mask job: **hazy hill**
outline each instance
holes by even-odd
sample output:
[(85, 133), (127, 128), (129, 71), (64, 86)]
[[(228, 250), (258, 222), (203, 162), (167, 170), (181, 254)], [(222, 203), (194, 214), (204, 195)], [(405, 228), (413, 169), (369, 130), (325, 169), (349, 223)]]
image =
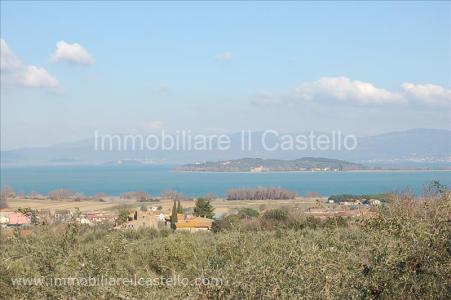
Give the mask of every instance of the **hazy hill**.
[[(246, 157), (269, 159), (277, 159), (294, 160), (300, 157), (324, 157), (383, 166), (442, 167), (450, 167), (451, 147), (451, 131), (435, 129), (414, 129), (405, 131), (393, 132), (379, 135), (362, 137), (358, 138), (358, 147), (352, 151), (324, 151), (316, 150), (300, 151), (296, 150), (290, 151), (277, 150), (273, 151), (265, 151), (260, 143), (262, 132), (253, 132), (252, 149), (244, 152), (240, 147), (240, 134), (231, 134), (232, 146), (228, 151), (213, 150), (209, 151), (164, 151), (160, 150), (152, 151), (123, 151), (94, 151), (94, 138), (81, 141), (37, 148), (25, 148), (6, 151), (1, 151), (1, 163), (6, 164), (66, 164), (71, 163), (86, 164), (136, 160), (140, 162), (166, 164), (170, 163), (179, 164), (212, 161), (239, 159)], [(268, 138), (268, 143), (274, 143), (278, 141), (275, 137)]]

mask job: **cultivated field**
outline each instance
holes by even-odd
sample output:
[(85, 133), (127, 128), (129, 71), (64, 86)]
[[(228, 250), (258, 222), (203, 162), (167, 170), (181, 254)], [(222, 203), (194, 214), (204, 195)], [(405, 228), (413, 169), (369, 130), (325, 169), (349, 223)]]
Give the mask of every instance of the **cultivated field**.
[(52, 211), (66, 209), (70, 210), (74, 210), (78, 207), (82, 211), (93, 211), (110, 209), (112, 207), (116, 206), (120, 203), (116, 201), (101, 202), (97, 201), (70, 201), (68, 200), (58, 201), (47, 199), (43, 200), (21, 199), (8, 199), (8, 210), (15, 210), (19, 208), (30, 208), (39, 210), (43, 210), (43, 209)]
[[(77, 201), (65, 200), (59, 201), (47, 199), (40, 200), (28, 199), (8, 199), (9, 210), (14, 210), (27, 207), (40, 210), (44, 209), (52, 211), (63, 209), (74, 210), (77, 208), (81, 211), (92, 211), (113, 210), (123, 205), (139, 208), (141, 205), (152, 206), (162, 206), (164, 212), (170, 212), (174, 203), (169, 199), (163, 199), (158, 202), (138, 202), (134, 200), (128, 200), (116, 198), (111, 198), (104, 202), (87, 200), (85, 201)], [(235, 200), (215, 199), (211, 202), (215, 209), (216, 216), (219, 216), (233, 212), (238, 209), (246, 207), (252, 208), (257, 210), (277, 208), (285, 207), (291, 209), (299, 209), (304, 210), (311, 207), (316, 207), (324, 204), (326, 198), (311, 198), (300, 197), (290, 200)], [(183, 208), (193, 208), (195, 205), (195, 200), (183, 200), (181, 204)]]
[[(325, 199), (317, 198), (302, 198), (300, 197), (295, 199), (289, 200), (234, 200), (216, 199), (211, 201), (211, 202), (215, 209), (215, 214), (219, 215), (231, 213), (235, 210), (246, 207), (251, 208), (258, 210), (265, 209), (280, 208), (284, 207), (291, 208), (295, 208), (305, 209), (316, 205), (319, 201), (324, 203)], [(173, 204), (171, 200), (161, 200), (160, 205), (165, 209), (171, 209)], [(186, 200), (181, 203), (184, 208), (192, 208), (196, 205), (194, 200)]]

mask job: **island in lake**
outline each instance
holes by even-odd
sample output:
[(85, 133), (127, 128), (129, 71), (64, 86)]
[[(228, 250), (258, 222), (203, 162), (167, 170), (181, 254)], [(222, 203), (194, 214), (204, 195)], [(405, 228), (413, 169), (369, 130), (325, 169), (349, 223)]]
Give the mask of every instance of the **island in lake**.
[(176, 168), (176, 171), (207, 172), (279, 172), (314, 171), (339, 171), (362, 170), (368, 169), (366, 167), (360, 164), (341, 160), (316, 157), (305, 157), (293, 160), (268, 159), (254, 158), (246, 158), (234, 160), (228, 160), (222, 161), (197, 163), (184, 165)]

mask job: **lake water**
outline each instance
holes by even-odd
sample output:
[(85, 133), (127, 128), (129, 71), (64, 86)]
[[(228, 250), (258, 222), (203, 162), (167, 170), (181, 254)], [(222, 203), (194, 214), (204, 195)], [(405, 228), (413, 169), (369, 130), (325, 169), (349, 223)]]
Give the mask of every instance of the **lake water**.
[(54, 189), (61, 188), (68, 188), (91, 196), (100, 191), (114, 196), (127, 191), (145, 191), (153, 195), (159, 195), (162, 191), (170, 189), (176, 190), (188, 196), (195, 196), (204, 195), (210, 192), (222, 197), (228, 189), (232, 188), (265, 186), (280, 187), (296, 191), (302, 195), (308, 192), (316, 192), (322, 195), (328, 195), (340, 193), (365, 194), (408, 189), (417, 193), (421, 192), (423, 186), (433, 180), (438, 180), (443, 184), (451, 186), (451, 171), (384, 172), (315, 172), (293, 173), (185, 173), (173, 172), (171, 166), (143, 166), (61, 166), (1, 167), (1, 185), (11, 185), (17, 192), (29, 192), (34, 191), (45, 194)]

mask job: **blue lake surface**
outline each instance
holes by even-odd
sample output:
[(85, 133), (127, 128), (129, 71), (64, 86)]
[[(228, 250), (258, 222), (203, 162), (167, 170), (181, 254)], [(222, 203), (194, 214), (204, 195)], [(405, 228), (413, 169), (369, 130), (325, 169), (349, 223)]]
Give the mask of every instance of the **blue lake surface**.
[(302, 195), (308, 192), (317, 192), (323, 195), (342, 193), (362, 194), (404, 190), (409, 189), (416, 193), (420, 193), (425, 184), (433, 180), (438, 180), (443, 184), (451, 186), (451, 171), (377, 172), (313, 172), (291, 173), (193, 173), (173, 172), (170, 166), (141, 166), (30, 166), (1, 167), (1, 185), (11, 185), (17, 192), (29, 192), (34, 191), (45, 194), (54, 189), (61, 188), (67, 188), (89, 195), (102, 192), (112, 195), (117, 195), (129, 191), (145, 191), (153, 195), (158, 195), (163, 191), (171, 189), (179, 191), (188, 196), (195, 196), (204, 195), (210, 192), (222, 197), (227, 190), (232, 188), (265, 186), (280, 187), (296, 191)]

